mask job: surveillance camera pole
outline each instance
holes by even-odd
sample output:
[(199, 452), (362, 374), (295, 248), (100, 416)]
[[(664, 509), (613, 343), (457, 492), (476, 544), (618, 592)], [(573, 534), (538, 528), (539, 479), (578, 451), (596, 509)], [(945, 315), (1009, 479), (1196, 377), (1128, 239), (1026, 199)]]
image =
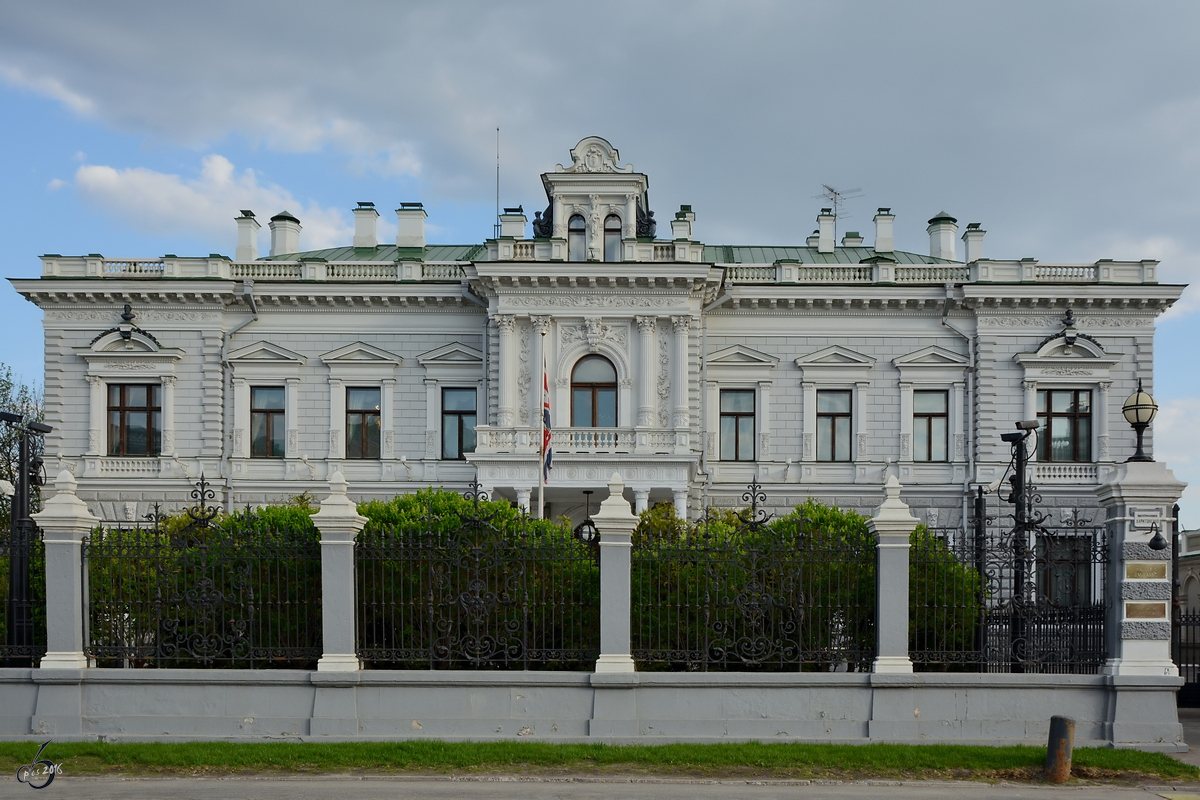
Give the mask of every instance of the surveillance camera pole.
[(1026, 572), (1026, 564), (1028, 557), (1028, 545), (1027, 538), (1029, 497), (1026, 476), (1028, 460), (1026, 442), (1037, 426), (1036, 421), (1017, 423), (1018, 432), (1003, 434), (1001, 439), (1012, 445), (1014, 472), (1010, 480), (1013, 491), (1007, 500), (1014, 504), (1014, 523), (1012, 544), (1014, 557), (1013, 568), (1013, 591), (1010, 621), (1010, 651), (1011, 669), (1014, 674), (1023, 672), (1026, 630), (1024, 615)]

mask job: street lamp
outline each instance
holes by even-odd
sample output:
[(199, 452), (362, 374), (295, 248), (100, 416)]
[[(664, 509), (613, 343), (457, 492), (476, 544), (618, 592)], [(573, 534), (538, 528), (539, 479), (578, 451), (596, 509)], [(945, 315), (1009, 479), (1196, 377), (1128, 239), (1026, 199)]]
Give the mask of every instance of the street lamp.
[(1137, 437), (1136, 452), (1126, 462), (1153, 462), (1153, 458), (1143, 452), (1143, 438), (1145, 430), (1156, 416), (1158, 407), (1151, 395), (1143, 391), (1141, 378), (1139, 381), (1137, 391), (1126, 400), (1121, 408), (1125, 418), (1136, 431)]
[(31, 487), (45, 483), (42, 475), (43, 461), (35, 451), (33, 438), (51, 432), (52, 427), (36, 421), (25, 422), (20, 414), (0, 410), (0, 421), (18, 434), (18, 463), (10, 508), (10, 569), (7, 614), (8, 623), (5, 643), (13, 654), (24, 650), (31, 654), (10, 657), (8, 666), (30, 666), (32, 662), (33, 630), (30, 564), (30, 555), (37, 530), (31, 518)]
[(574, 533), (577, 538), (586, 544), (592, 544), (596, 542), (598, 535), (598, 531), (596, 525), (590, 517), (590, 495), (594, 492), (590, 490), (584, 490), (585, 500), (585, 519), (578, 525), (574, 529)]

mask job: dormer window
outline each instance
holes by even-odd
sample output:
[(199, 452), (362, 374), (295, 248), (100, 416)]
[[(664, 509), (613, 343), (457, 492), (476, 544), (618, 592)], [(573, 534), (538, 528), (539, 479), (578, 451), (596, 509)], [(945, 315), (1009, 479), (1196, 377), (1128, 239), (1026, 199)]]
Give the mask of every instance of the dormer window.
[(568, 222), (568, 261), (575, 262), (582, 262), (586, 260), (586, 227), (584, 218), (580, 215), (573, 215)]
[(605, 219), (604, 228), (604, 262), (617, 262), (622, 260), (621, 254), (622, 238), (622, 225), (620, 217), (616, 215), (610, 215)]

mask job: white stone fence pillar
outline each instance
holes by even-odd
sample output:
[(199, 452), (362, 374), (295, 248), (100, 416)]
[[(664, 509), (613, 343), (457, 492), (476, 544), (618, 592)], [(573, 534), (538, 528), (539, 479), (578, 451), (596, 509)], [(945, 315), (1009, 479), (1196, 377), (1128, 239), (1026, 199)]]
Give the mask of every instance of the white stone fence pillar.
[(89, 666), (84, 651), (84, 609), (87, 598), (83, 597), (82, 566), (82, 540), (100, 524), (100, 520), (90, 513), (85, 503), (76, 496), (77, 480), (68, 470), (62, 470), (55, 479), (56, 494), (44, 503), (43, 510), (31, 516), (42, 530), (45, 547), (47, 652), (39, 664), (42, 669), (81, 669)]
[(910, 514), (909, 507), (900, 498), (901, 484), (893, 474), (885, 485), (886, 498), (868, 522), (868, 528), (877, 539), (877, 590), (876, 631), (877, 653), (873, 668), (874, 673), (913, 673), (909, 652), (909, 582), (910, 538), (920, 521)]
[(629, 503), (623, 498), (624, 484), (619, 474), (614, 472), (609, 483), (609, 497), (604, 500), (593, 520), (599, 533), (601, 595), (600, 600), (600, 652), (595, 671), (599, 673), (634, 673), (634, 664), (631, 653), (631, 565), (632, 533), (638, 523), (638, 518), (631, 512)]
[(347, 481), (339, 470), (329, 478), (330, 495), (321, 502), (319, 511), (311, 518), (321, 534), (323, 654), (318, 663), (318, 671), (344, 672), (361, 670), (361, 662), (356, 653), (356, 616), (357, 608), (354, 549), (355, 539), (368, 520), (356, 512), (356, 504), (347, 497)]

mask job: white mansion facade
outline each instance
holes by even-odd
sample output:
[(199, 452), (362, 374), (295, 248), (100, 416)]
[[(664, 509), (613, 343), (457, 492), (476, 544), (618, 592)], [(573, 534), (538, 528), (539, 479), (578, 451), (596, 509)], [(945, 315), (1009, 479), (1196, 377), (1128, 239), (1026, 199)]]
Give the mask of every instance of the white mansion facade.
[(257, 258), (257, 219), (242, 212), (237, 255), (116, 260), (99, 256), (44, 256), (41, 278), (12, 280), (18, 292), (44, 310), (48, 471), (71, 469), (92, 512), (108, 520), (137, 521), (157, 500), (173, 511), (203, 473), (226, 504), (269, 503), (307, 491), (323, 497), (331, 473), (341, 469), (356, 497), (388, 497), (431, 485), (463, 490), (476, 480), (495, 495), (528, 505), (537, 494), (541, 363), (547, 364), (555, 460), (546, 491), (549, 514), (582, 517), (583, 490), (603, 491), (613, 470), (620, 472), (635, 507), (667, 501), (695, 516), (705, 505), (738, 505), (750, 481), (762, 483), (773, 507), (785, 508), (812, 496), (862, 510), (876, 505), (887, 473), (899, 476), (910, 505), (953, 525), (973, 486), (991, 483), (1005, 473), (1010, 448), (998, 438), (1018, 420), (1039, 418), (1044, 436), (1033, 468), (1036, 485), (1070, 504), (1094, 505), (1095, 486), (1134, 451), (1134, 437), (1119, 408), (1141, 379), (1151, 392), (1154, 319), (1177, 299), (1183, 287), (1157, 283), (1155, 261), (1061, 264), (983, 258), (983, 229), (972, 223), (964, 231), (944, 212), (928, 221), (929, 255), (894, 250), (892, 213), (878, 210), (872, 245), (853, 232), (835, 242), (834, 216), (822, 210), (816, 231), (795, 247), (706, 245), (690, 206), (655, 227), (645, 175), (622, 163), (611, 144), (593, 136), (571, 150), (571, 163), (542, 175), (549, 205), (531, 223), (519, 208), (502, 214), (499, 236), (473, 245), (427, 245), (422, 205), (402, 204), (395, 245), (377, 242), (375, 206), (359, 204), (354, 241), (339, 249), (301, 251), (300, 222), (286, 212), (271, 218), (271, 256)]

